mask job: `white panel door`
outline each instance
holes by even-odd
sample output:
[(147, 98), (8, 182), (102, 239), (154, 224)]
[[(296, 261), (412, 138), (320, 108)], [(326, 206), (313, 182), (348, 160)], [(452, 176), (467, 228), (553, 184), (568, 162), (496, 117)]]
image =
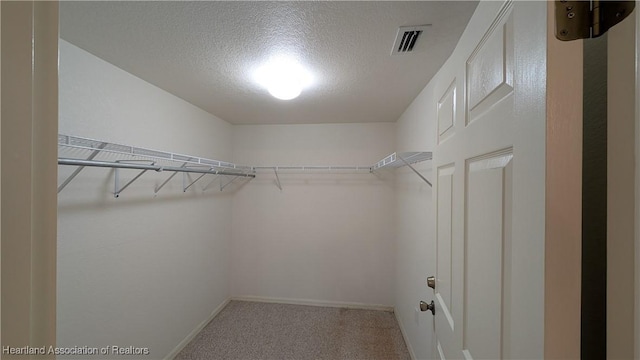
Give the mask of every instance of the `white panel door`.
[(481, 2), (453, 57), (459, 57), (440, 74), (441, 88), (436, 89), (438, 116), (437, 146), (434, 150), (434, 186), (436, 213), (436, 254), (435, 321), (437, 358), (461, 359), (543, 358), (543, 323), (545, 135), (546, 2)]

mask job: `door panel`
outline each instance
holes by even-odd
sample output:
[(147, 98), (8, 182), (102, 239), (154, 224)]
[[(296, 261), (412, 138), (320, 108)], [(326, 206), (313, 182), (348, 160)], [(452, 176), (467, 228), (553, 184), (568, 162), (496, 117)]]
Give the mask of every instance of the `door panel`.
[(438, 169), (438, 173), (437, 214), (437, 230), (436, 245), (437, 249), (436, 268), (436, 295), (450, 327), (450, 331), (454, 331), (454, 323), (452, 315), (452, 284), (451, 271), (453, 259), (452, 255), (451, 236), (453, 195), (452, 191), (453, 185), (454, 168), (451, 164)]
[(468, 93), (467, 114), (467, 124), (471, 123), (478, 115), (482, 114), (513, 91), (513, 19), (509, 11), (501, 15), (507, 19), (497, 19), (482, 40), (467, 62), (467, 87)]
[(506, 223), (510, 223), (510, 214), (506, 213), (505, 208), (510, 208), (506, 202), (510, 198), (506, 192), (510, 189), (512, 153), (507, 153), (468, 161), (467, 171), (467, 204), (464, 274), (465, 278), (464, 321), (463, 347), (467, 358), (494, 359), (502, 358), (502, 311), (504, 244), (509, 241), (505, 237)]
[(438, 142), (440, 142), (452, 135), (455, 122), (456, 110), (456, 95), (455, 78), (449, 87), (438, 103)]
[(445, 360), (444, 352), (440, 343), (438, 341), (437, 346), (437, 359), (440, 360)]

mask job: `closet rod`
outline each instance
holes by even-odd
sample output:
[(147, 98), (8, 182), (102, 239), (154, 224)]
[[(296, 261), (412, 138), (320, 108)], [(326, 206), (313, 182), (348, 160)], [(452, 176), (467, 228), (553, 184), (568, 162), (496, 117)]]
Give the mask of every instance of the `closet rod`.
[(162, 166), (156, 165), (134, 164), (110, 162), (103, 161), (87, 160), (64, 158), (58, 158), (58, 165), (85, 166), (132, 169), (147, 170), (153, 170), (159, 172), (166, 171), (209, 174), (237, 176), (255, 178), (255, 174), (247, 174), (224, 171), (220, 171), (211, 169), (201, 169), (182, 167)]

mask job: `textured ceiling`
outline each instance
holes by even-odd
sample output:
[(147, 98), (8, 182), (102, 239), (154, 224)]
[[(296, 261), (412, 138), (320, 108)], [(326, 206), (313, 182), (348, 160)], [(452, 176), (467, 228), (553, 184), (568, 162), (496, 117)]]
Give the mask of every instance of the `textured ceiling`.
[[(98, 2), (61, 2), (61, 37), (105, 60), (229, 122), (236, 124), (381, 122), (396, 121), (402, 113), (450, 55), (478, 2), (448, 1), (381, 2), (373, 1), (339, 2), (327, 1), (299, 2), (237, 1), (221, 2)], [(296, 99), (288, 101), (276, 100), (253, 80), (252, 71), (271, 57), (283, 53), (297, 58), (314, 76), (316, 82)], [(399, 26), (433, 24), (422, 36), (415, 52), (403, 55), (389, 55)]]

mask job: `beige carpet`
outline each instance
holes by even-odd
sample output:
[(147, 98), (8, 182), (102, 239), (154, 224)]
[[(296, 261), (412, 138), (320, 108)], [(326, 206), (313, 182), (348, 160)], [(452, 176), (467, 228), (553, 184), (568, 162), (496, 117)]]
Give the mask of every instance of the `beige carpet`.
[(336, 359), (378, 359), (382, 360), (403, 359), (410, 359), (408, 351), (393, 313), (389, 312), (379, 311), (278, 304), (238, 301), (232, 301), (176, 356), (178, 360), (249, 359)]

